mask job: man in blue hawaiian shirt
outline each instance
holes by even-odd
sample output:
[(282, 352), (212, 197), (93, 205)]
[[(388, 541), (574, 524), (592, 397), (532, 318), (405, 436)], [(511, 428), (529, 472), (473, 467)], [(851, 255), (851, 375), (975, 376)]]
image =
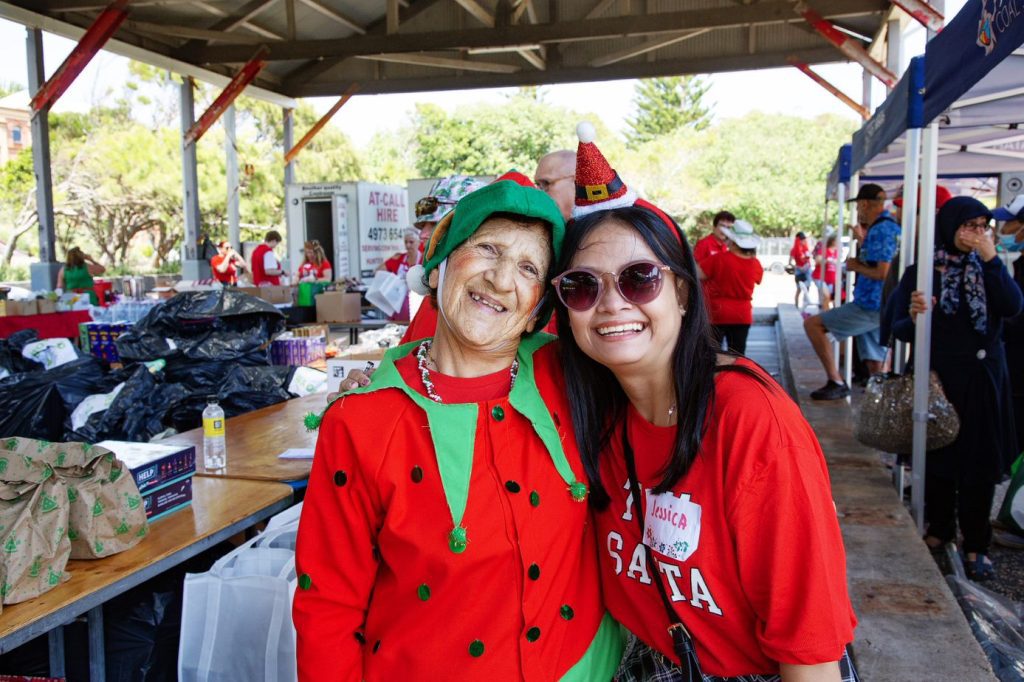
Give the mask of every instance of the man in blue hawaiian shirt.
[(880, 313), (883, 282), (899, 246), (901, 227), (885, 208), (886, 195), (884, 189), (876, 184), (869, 183), (862, 186), (853, 201), (857, 202), (858, 221), (868, 228), (857, 258), (848, 258), (845, 264), (847, 271), (858, 275), (854, 287), (854, 299), (850, 302), (806, 319), (804, 323), (805, 331), (827, 374), (827, 384), (809, 394), (816, 400), (832, 400), (846, 398), (850, 391), (836, 365), (829, 333), (838, 342), (855, 335), (857, 341), (858, 352), (872, 374), (881, 371), (886, 351), (879, 338)]

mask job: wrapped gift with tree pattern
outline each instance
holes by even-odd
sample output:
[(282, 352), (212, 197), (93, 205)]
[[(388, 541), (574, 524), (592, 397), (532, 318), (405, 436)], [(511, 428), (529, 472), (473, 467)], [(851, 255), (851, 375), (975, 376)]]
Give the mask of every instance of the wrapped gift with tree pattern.
[(64, 570), (71, 552), (71, 544), (68, 535), (69, 522), (68, 487), (43, 455), (51, 444), (26, 438), (8, 438), (0, 440), (0, 597), (3, 604), (13, 604), (33, 598), (53, 588), (70, 577)]

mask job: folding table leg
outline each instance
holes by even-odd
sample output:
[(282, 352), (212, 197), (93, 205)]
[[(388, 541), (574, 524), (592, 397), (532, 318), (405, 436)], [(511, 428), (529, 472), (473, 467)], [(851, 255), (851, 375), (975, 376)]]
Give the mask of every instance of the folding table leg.
[(48, 631), (49, 672), (51, 677), (58, 678), (65, 678), (64, 635), (63, 625), (60, 625)]
[(89, 671), (90, 682), (105, 682), (105, 655), (103, 613), (103, 608), (101, 604), (88, 612)]

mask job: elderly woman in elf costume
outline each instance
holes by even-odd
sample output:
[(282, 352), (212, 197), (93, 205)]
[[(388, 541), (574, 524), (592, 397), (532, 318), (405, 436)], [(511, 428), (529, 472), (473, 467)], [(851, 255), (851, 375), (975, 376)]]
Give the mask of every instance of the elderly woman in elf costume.
[(587, 525), (586, 487), (551, 337), (538, 332), (550, 315), (549, 268), (559, 255), (565, 226), (555, 203), (520, 174), (512, 173), (464, 198), (438, 226), (426, 250), (422, 277), (437, 300), (439, 315), (435, 336), (390, 350), (370, 385), (342, 396), (325, 411), (300, 526), (296, 556), (299, 584), (294, 607), (301, 680), (611, 680), (623, 650), (618, 628), (605, 613), (600, 596), (594, 535)]

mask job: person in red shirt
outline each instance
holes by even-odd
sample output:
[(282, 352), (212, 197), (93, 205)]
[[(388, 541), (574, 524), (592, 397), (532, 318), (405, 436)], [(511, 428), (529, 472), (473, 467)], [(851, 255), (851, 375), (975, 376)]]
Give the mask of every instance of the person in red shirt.
[(368, 387), (344, 395), (329, 406), (322, 419), (298, 533), (293, 618), (297, 634), (298, 677), (301, 682), (409, 681), (610, 680), (622, 656), (620, 628), (606, 615), (600, 595), (595, 538), (588, 525), (587, 488), (576, 448), (552, 337), (535, 331), (544, 326), (551, 307), (544, 305), (550, 263), (559, 253), (565, 227), (556, 204), (544, 193), (508, 178), (467, 195), (437, 228), (425, 253), (425, 279), (440, 311), (435, 334), (389, 351)]
[(304, 242), (304, 259), (298, 270), (298, 280), (303, 281), (331, 281), (333, 274), (331, 263), (327, 258), (323, 248), (317, 239)]
[(756, 248), (760, 241), (749, 222), (737, 220), (732, 228), (722, 229), (728, 240), (728, 250), (704, 260), (700, 270), (701, 279), (715, 291), (715, 298), (709, 302), (709, 310), (715, 335), (720, 344), (724, 338), (728, 349), (741, 355), (745, 354), (747, 338), (753, 319), (753, 308), (752, 301), (754, 289), (763, 279), (763, 268), (756, 256)]
[(601, 556), (602, 590), (610, 613), (634, 635), (616, 677), (617, 682), (691, 679), (679, 665), (689, 658), (681, 629), (668, 627), (681, 623), (691, 636), (704, 676), (833, 681), (857, 679), (845, 651), (856, 621), (848, 596), (843, 545), (823, 452), (798, 407), (764, 371), (748, 360), (719, 352), (714, 345), (687, 239), (673, 221), (639, 202), (579, 217), (568, 234), (555, 281), (559, 302), (556, 311), (563, 364), (576, 437), (591, 483), (590, 497)]
[(838, 235), (834, 232), (827, 232), (825, 237), (816, 243), (813, 252), (814, 269), (811, 277), (818, 285), (821, 310), (829, 310), (835, 293), (839, 254), (838, 249)]
[[(792, 266), (796, 287), (794, 305), (804, 312), (809, 302), (809, 285), (812, 264), (810, 251), (805, 233), (800, 230), (795, 237), (793, 246), (790, 251), (788, 264)], [(803, 293), (803, 305), (799, 304)]]
[(238, 279), (238, 271), (248, 269), (243, 257), (234, 249), (229, 241), (225, 240), (218, 243), (217, 248), (217, 254), (212, 257), (210, 261), (212, 274), (215, 279), (223, 284), (231, 286), (237, 285)]
[[(419, 229), (409, 228), (405, 231), (403, 242), (406, 250), (391, 257), (377, 267), (376, 271), (386, 270), (400, 278), (404, 282), (409, 268), (418, 264), (422, 263), (422, 252)], [(390, 319), (398, 321), (410, 321), (410, 309), (409, 298), (407, 294), (402, 306)], [(426, 335), (431, 335), (432, 331)]]
[(275, 230), (268, 230), (263, 243), (255, 248), (251, 256), (251, 273), (254, 286), (280, 285), (281, 281), (280, 277), (283, 273), (281, 265), (274, 253), (274, 249), (282, 242), (281, 234)]
[(731, 212), (723, 210), (717, 213), (713, 219), (713, 225), (711, 233), (697, 241), (693, 249), (693, 255), (699, 266), (706, 259), (717, 254), (727, 251), (727, 238), (724, 230), (732, 228), (736, 220), (735, 216)]

